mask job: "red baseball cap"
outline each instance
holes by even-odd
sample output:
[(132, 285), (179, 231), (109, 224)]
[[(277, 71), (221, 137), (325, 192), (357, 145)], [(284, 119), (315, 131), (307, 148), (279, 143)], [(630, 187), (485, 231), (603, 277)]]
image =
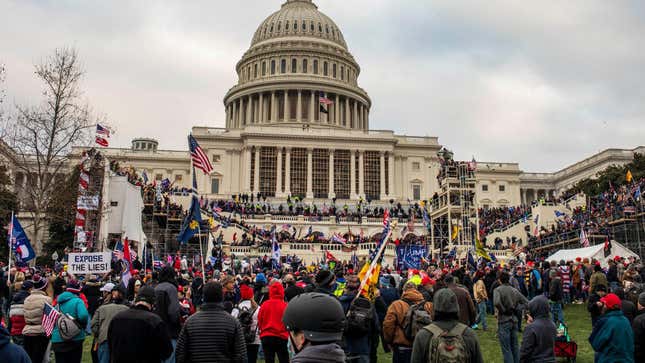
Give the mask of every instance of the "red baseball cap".
[(620, 309), (622, 304), (620, 299), (616, 294), (610, 293), (605, 296), (600, 299), (600, 300), (607, 308), (608, 309)]

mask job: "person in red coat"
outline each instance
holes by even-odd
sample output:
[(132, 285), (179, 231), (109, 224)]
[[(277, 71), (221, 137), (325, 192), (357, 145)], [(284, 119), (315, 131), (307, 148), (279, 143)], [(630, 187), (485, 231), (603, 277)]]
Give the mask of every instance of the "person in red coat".
[(269, 299), (262, 304), (258, 316), (258, 323), (262, 348), (264, 352), (266, 363), (275, 363), (275, 355), (277, 355), (280, 363), (285, 363), (289, 362), (289, 355), (287, 346), (289, 335), (282, 321), (283, 315), (288, 304), (284, 300), (284, 289), (281, 283), (275, 282), (269, 286)]

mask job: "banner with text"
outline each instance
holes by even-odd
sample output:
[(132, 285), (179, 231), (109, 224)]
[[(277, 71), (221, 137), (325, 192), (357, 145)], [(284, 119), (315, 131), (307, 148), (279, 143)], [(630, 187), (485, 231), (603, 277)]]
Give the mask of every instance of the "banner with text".
[(111, 252), (92, 252), (90, 253), (69, 253), (68, 264), (68, 272), (74, 274), (80, 275), (89, 274), (104, 274), (110, 272), (111, 260)]
[(396, 247), (398, 267), (401, 269), (407, 268), (408, 269), (417, 269), (421, 268), (421, 260), (427, 256), (428, 252), (427, 246), (419, 245), (400, 245)]

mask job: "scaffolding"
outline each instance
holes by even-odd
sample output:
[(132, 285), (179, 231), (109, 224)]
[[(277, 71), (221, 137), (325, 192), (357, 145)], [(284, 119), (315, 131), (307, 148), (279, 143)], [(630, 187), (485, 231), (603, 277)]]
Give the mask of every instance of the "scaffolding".
[(82, 162), (89, 176), (89, 180), (87, 190), (83, 191), (79, 191), (79, 195), (86, 197), (90, 197), (94, 196), (98, 197), (97, 209), (90, 209), (86, 210), (84, 229), (86, 236), (85, 241), (75, 238), (73, 244), (74, 250), (81, 251), (98, 251), (102, 250), (101, 242), (97, 237), (101, 222), (102, 210), (103, 202), (102, 198), (106, 164), (103, 155), (95, 149), (91, 149), (85, 152), (87, 159)]
[(443, 158), (438, 178), (440, 186), (440, 191), (432, 199), (430, 211), (431, 224), (430, 239), (433, 256), (440, 259), (456, 247), (457, 257), (475, 245), (475, 239), (478, 234), (478, 212), (475, 203), (476, 182), (474, 169), (470, 163), (453, 161), (449, 156)]

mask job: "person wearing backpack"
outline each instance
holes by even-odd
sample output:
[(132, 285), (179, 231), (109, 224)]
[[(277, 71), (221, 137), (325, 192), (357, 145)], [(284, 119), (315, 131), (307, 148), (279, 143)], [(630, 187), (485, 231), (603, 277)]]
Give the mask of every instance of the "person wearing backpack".
[(80, 363), (82, 358), (83, 344), (86, 334), (85, 328), (89, 319), (89, 315), (84, 302), (79, 296), (81, 289), (80, 283), (76, 280), (72, 279), (67, 282), (65, 291), (58, 296), (55, 308), (62, 314), (54, 328), (51, 339), (52, 345), (52, 349), (55, 354), (56, 363)]
[(450, 289), (444, 288), (436, 292), (433, 299), (434, 321), (419, 331), (414, 339), (412, 351), (411, 363), (483, 363), (483, 358), (477, 336), (471, 328), (459, 322), (459, 305), (455, 293)]
[(375, 338), (378, 342), (379, 328), (379, 324), (374, 304), (364, 297), (360, 296), (356, 297), (359, 293), (360, 281), (357, 275), (350, 275), (346, 277), (346, 283), (345, 292), (340, 296), (339, 300), (347, 318), (347, 325), (343, 335), (342, 345), (347, 357), (347, 362), (364, 363), (369, 363), (371, 347)]
[(258, 316), (260, 307), (254, 300), (253, 288), (244, 283), (240, 285), (240, 296), (241, 300), (236, 308), (232, 311), (232, 316), (236, 317), (242, 328), (246, 344), (248, 363), (256, 363), (260, 344), (260, 340), (258, 326)]
[(420, 329), (431, 322), (431, 319), (433, 307), (431, 302), (426, 302), (422, 294), (418, 290), (416, 286), (413, 282), (407, 282), (403, 288), (403, 293), (402, 298), (393, 302), (388, 309), (383, 324), (383, 337), (384, 343), (391, 347), (393, 353), (392, 360), (393, 363), (409, 363), (411, 358), (413, 340)]

